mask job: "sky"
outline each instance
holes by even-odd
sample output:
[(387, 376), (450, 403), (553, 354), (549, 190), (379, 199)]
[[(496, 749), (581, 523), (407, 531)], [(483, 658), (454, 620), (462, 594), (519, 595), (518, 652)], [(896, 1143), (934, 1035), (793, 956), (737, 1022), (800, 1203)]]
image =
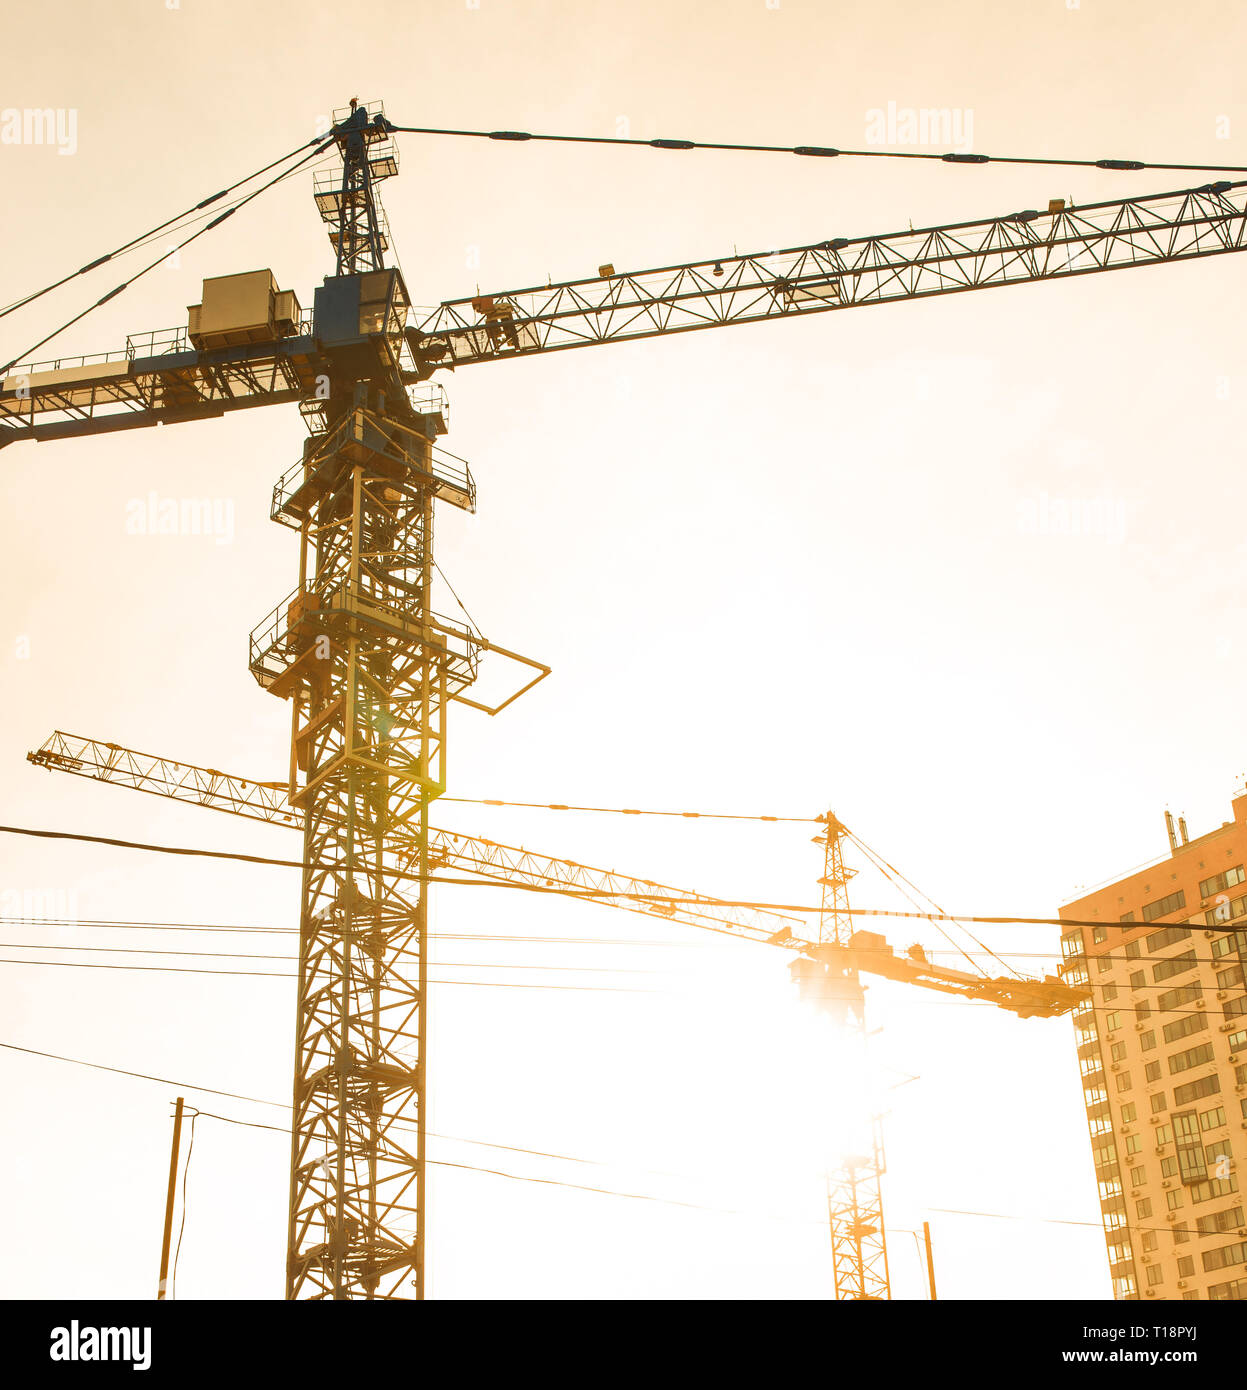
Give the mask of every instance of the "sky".
[[(552, 677), (495, 720), (459, 710), (450, 733), (450, 791), (464, 797), (811, 817), (829, 809), (941, 904), (959, 913), (1049, 916), (1079, 892), (1165, 853), (1163, 809), (1185, 814), (1193, 837), (1222, 822), (1247, 767), (1238, 699), (1247, 659), (1234, 602), (1246, 578), (1239, 303), (1247, 266), (1226, 256), (1203, 262), (487, 364), (447, 376), (451, 449), (474, 469), (479, 512), (438, 514), (438, 562), (487, 637), (551, 665)], [(61, 145), (0, 143), (0, 306), (54, 280), (313, 137), (333, 108), (380, 97), (396, 124), (863, 148), (888, 110), (940, 110), (978, 153), (1247, 165), (1241, 64), (1247, 17), (1229, 2), (1147, 7), (1121, 0), (915, 3), (378, 1), (362, 10), (195, 0), (47, 4), (37, 40), (0, 53), (0, 109), (61, 111)], [(444, 888), (435, 893), (430, 1039), (429, 1293), (435, 1298), (828, 1298), (833, 1288), (821, 1169), (844, 1054), (794, 998), (783, 954), (587, 905), (490, 889)], [(174, 1096), (198, 1107), (176, 1292), (187, 1299), (282, 1296), (293, 980), (83, 967), (107, 962), (288, 973), (289, 960), (108, 954), (66, 947), (291, 954), (299, 891), (291, 871), (0, 835), (0, 1042), (160, 1078), (148, 1081), (4, 1049), (0, 1185), (10, 1196), (0, 1296), (149, 1297), (156, 1281)], [(9, 448), (0, 453), (0, 794), (4, 824), (289, 857), (294, 834), (36, 769), (23, 760), (55, 727), (262, 779), (284, 775), (289, 712), (248, 674), (246, 634), (297, 582), (295, 539), (267, 520), (272, 482), (299, 457), (304, 426), (287, 406), (187, 426)], [(1182, 174), (503, 143), (408, 136), (382, 199), (415, 303), (713, 256), (1186, 186)], [(880, 981), (867, 991), (875, 1104), (886, 1113), (885, 1213), (895, 1297), (927, 1296), (914, 1233), (930, 1221), (941, 1298), (1108, 1298), (1108, 1275), (1069, 1020), (1034, 1021)], [(454, 804), (436, 808), (437, 824), (719, 895), (812, 904), (822, 866), (812, 825), (579, 815)], [(120, 349), (127, 336), (182, 324), (204, 277), (267, 267), (306, 304), (333, 262), (306, 175), (285, 182), (42, 349), (39, 357)], [(125, 277), (119, 265), (0, 320), (6, 362)], [(147, 535), (132, 524), (153, 499), (215, 503), (214, 534)], [(994, 927), (981, 939), (1027, 972), (1052, 968), (1059, 930)], [(108, 921), (282, 928), (239, 936), (95, 926)], [(894, 907), (896, 895), (858, 858), (857, 906)], [(951, 951), (931, 926), (895, 922), (889, 939)]]

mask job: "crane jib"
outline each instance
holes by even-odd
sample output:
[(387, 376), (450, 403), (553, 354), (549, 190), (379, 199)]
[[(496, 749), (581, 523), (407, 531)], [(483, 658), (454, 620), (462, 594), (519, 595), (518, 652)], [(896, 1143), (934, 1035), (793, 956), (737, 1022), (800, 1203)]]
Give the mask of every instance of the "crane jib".
[[(604, 265), (598, 277), (444, 302), (420, 322), (407, 310), (405, 328), (392, 341), (402, 382), (420, 382), (440, 368), (698, 330), (1081, 275), (1235, 252), (1246, 248), (1247, 183), (1218, 182), (1187, 190), (1074, 207), (1054, 198), (1045, 210), (1027, 209), (992, 218), (852, 239), (837, 237), (800, 247), (621, 274)], [(94, 355), (16, 368), (0, 382), (0, 446), (21, 439), (51, 439), (205, 418), (242, 408), (312, 398), (333, 348), (307, 317), (292, 332), (223, 352), (194, 351), (172, 330), (168, 350)]]

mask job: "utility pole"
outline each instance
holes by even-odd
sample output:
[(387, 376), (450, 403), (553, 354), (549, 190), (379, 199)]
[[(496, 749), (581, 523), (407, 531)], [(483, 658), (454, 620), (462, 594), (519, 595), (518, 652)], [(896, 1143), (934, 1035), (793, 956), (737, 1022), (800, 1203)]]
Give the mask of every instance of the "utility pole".
[(180, 1136), (185, 1099), (179, 1096), (176, 1100), (165, 1217), (163, 1235), (157, 1300), (167, 1299), (167, 1282), (174, 1208)]
[(927, 1270), (929, 1283), (930, 1299), (936, 1302), (937, 1296), (933, 1262), (933, 1250), (929, 1222), (923, 1221), (923, 1229)]

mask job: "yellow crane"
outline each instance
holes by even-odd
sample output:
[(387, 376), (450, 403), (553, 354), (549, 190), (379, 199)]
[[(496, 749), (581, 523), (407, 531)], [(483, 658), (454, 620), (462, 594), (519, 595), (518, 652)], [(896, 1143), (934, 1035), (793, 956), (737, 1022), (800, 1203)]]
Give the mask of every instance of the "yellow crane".
[[(829, 811), (814, 842), (823, 848), (822, 901), (816, 934), (800, 916), (734, 903), (700, 893), (459, 832), (429, 829), (428, 873), (453, 870), (483, 879), (544, 891), (792, 951), (790, 971), (802, 997), (827, 1013), (847, 1032), (854, 1054), (837, 1058), (841, 1067), (865, 1063), (864, 995), (860, 972), (995, 1004), (1022, 1017), (1056, 1017), (1073, 1009), (1087, 994), (1052, 975), (1036, 981), (994, 977), (932, 965), (917, 946), (899, 957), (878, 933), (854, 930), (848, 896), (849, 870), (842, 859), (846, 827)], [(217, 810), (264, 823), (298, 829), (298, 817), (290, 810), (285, 783), (245, 778), (57, 730), (26, 757), (37, 766)], [(841, 1299), (887, 1299), (890, 1291), (880, 1180), (883, 1172), (882, 1144), (874, 1117), (858, 1116), (864, 1122), (865, 1144), (833, 1157), (828, 1176), (828, 1210), (836, 1294)], [(418, 861), (420, 843), (413, 837), (406, 846), (393, 846), (397, 872), (410, 872)]]
[[(51, 336), (0, 368), (0, 447), (201, 420), (264, 405), (297, 404), (310, 432), (298, 459), (276, 481), (270, 517), (300, 537), (296, 585), (251, 632), (250, 669), (263, 689), (291, 702), (289, 792), (304, 835), (286, 1292), (289, 1297), (382, 1298), (424, 1295), (426, 887), (433, 859), (429, 807), (445, 791), (448, 708), (456, 703), (496, 713), (548, 672), (545, 667), (432, 610), (434, 503), (473, 510), (476, 490), (468, 465), (435, 444), (447, 427), (443, 390), (429, 379), (440, 370), (736, 324), (776, 320), (1233, 253), (1244, 249), (1245, 183), (1220, 180), (1185, 189), (1069, 207), (1062, 200), (972, 220), (875, 235), (825, 237), (808, 245), (621, 273), (605, 264), (595, 276), (449, 300), (418, 316), (400, 271), (385, 261), (391, 245), (376, 186), (397, 173), (396, 127), (378, 105), (352, 102), (324, 136), (265, 167), (269, 182), (227, 204), (192, 236), (206, 234), (271, 184), (324, 153), (341, 157), (341, 167), (316, 175), (312, 189), (336, 259), (307, 309), (265, 269), (208, 278), (184, 328), (134, 335), (116, 352), (28, 361)], [(1005, 1007), (1049, 1008), (1033, 985), (962, 982), (924, 962), (853, 944), (817, 943), (809, 958), (835, 970), (885, 966), (889, 976), (956, 993), (991, 987)], [(524, 684), (494, 704), (468, 695), (488, 652), (525, 664)], [(791, 153), (826, 159), (839, 150), (799, 145)], [(694, 149), (693, 142), (654, 140), (662, 150)], [(525, 132), (493, 131), (493, 140), (527, 140)], [(1130, 161), (1104, 160), (1102, 169), (1141, 169)], [(948, 162), (986, 162), (986, 155), (946, 155)], [(111, 252), (74, 273), (85, 274), (113, 260)], [(185, 215), (222, 202), (224, 189)]]

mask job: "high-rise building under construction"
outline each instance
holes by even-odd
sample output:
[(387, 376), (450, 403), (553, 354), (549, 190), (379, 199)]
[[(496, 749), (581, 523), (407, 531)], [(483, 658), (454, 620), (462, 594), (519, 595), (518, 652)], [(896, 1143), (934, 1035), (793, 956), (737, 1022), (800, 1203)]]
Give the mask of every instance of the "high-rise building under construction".
[(1246, 792), (1232, 802), (1233, 820), (1193, 840), (1166, 812), (1170, 856), (1063, 906), (1062, 973), (1068, 983), (1089, 986), (1092, 997), (1074, 1012), (1077, 1046), (1114, 1295), (1118, 1299), (1247, 1300), (1247, 1219), (1239, 1186), (1247, 1153), (1247, 802)]

